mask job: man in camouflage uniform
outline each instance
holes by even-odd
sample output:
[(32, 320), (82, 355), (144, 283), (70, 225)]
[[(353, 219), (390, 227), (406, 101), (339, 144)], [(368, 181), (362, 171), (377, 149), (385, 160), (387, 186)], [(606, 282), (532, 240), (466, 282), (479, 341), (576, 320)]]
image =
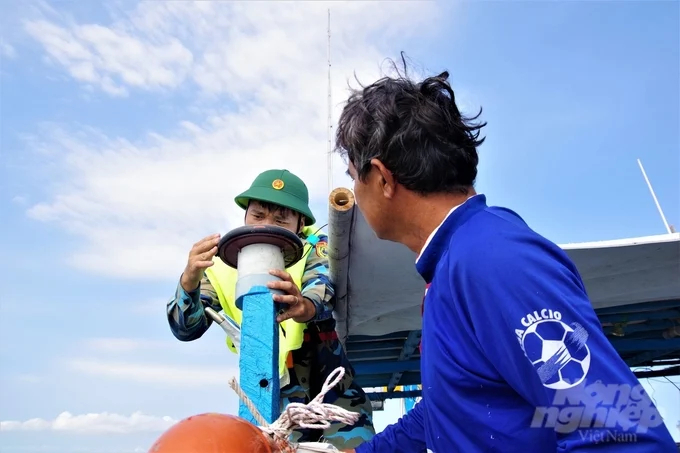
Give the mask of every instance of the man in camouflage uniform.
[[(246, 211), (245, 220), (246, 225), (267, 224), (281, 226), (299, 235), (308, 250), (308, 244), (312, 246), (307, 255), (300, 289), (287, 272), (274, 273), (283, 281), (270, 283), (270, 288), (282, 289), (286, 294), (273, 296), (275, 301), (288, 305), (287, 309), (276, 318), (279, 323), (289, 319), (306, 324), (302, 346), (292, 351), (288, 367), (290, 382), (281, 388), (281, 409), (291, 402), (308, 403), (319, 394), (323, 384), (331, 372), (342, 365), (346, 372), (341, 382), (325, 395), (324, 401), (360, 414), (358, 422), (351, 426), (335, 422), (325, 431), (304, 429), (293, 432), (293, 442), (329, 442), (339, 449), (355, 447), (371, 438), (376, 433), (373, 426), (371, 404), (364, 391), (354, 382), (354, 371), (338, 339), (332, 314), (335, 301), (334, 289), (329, 279), (329, 267), (326, 248), (327, 237), (315, 230), (313, 241), (304, 233), (315, 220), (308, 206), (308, 190), (303, 181), (286, 170), (269, 170), (260, 174), (248, 190), (236, 197), (236, 203)], [(205, 270), (212, 266), (220, 236), (212, 234), (194, 245), (189, 255), (189, 259), (176, 290), (175, 296), (167, 305), (167, 318), (172, 332), (179, 341), (192, 341), (201, 337), (212, 324), (212, 319), (204, 313), (204, 304), (218, 312), (222, 309), (216, 292)]]

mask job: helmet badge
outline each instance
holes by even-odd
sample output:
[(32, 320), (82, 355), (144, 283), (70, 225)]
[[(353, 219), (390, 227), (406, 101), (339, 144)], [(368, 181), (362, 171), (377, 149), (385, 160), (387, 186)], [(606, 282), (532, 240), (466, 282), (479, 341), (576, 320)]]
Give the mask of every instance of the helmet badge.
[(272, 187), (276, 190), (280, 190), (284, 187), (284, 183), (281, 179), (277, 179), (272, 182)]

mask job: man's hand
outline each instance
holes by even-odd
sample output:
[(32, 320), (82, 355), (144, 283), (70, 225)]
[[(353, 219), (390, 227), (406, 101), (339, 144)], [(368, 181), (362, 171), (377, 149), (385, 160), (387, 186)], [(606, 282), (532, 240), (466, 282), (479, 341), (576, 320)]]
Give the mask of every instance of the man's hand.
[(213, 265), (212, 259), (217, 252), (217, 247), (220, 238), (220, 234), (213, 234), (202, 239), (194, 244), (190, 252), (187, 264), (181, 278), (180, 282), (183, 289), (188, 292), (195, 290), (200, 284), (204, 270)]
[(314, 304), (308, 299), (302, 296), (299, 289), (288, 272), (277, 270), (271, 270), (269, 274), (278, 277), (282, 280), (267, 283), (268, 288), (280, 290), (286, 293), (285, 295), (273, 295), (274, 302), (288, 304), (290, 307), (281, 314), (277, 316), (277, 322), (282, 322), (289, 318), (299, 323), (304, 323), (309, 321), (315, 316), (316, 312)]

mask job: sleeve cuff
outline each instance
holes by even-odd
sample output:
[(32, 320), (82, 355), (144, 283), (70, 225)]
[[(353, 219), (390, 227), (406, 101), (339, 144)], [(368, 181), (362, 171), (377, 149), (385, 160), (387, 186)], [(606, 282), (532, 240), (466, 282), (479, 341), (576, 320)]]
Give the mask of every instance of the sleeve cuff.
[(355, 453), (374, 453), (374, 451), (370, 443), (366, 442), (361, 444), (355, 448)]
[(188, 292), (183, 288), (180, 280), (177, 287), (177, 293), (178, 305), (183, 312), (187, 310), (192, 305), (199, 302), (200, 290), (200, 284), (196, 289), (192, 291)]
[(314, 305), (315, 311), (314, 317), (307, 322), (315, 322), (320, 320), (325, 319), (324, 314), (325, 308), (323, 304), (312, 294), (303, 294), (303, 297), (309, 300)]

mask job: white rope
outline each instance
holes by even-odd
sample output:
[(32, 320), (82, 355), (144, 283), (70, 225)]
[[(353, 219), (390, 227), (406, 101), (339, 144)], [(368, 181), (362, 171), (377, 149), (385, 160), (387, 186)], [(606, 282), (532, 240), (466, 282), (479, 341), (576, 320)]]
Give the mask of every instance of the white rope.
[(252, 402), (240, 387), (235, 378), (230, 381), (230, 385), (251, 412), (263, 431), (284, 441), (296, 428), (311, 429), (326, 429), (331, 426), (331, 422), (336, 421), (351, 425), (358, 421), (360, 414), (352, 412), (332, 404), (323, 403), (324, 396), (343, 379), (345, 372), (344, 367), (338, 367), (328, 376), (320, 393), (309, 404), (295, 403), (290, 403), (278, 419), (271, 424), (266, 422)]
[(239, 385), (235, 378), (232, 378), (229, 383), (231, 388), (236, 392), (239, 397), (244, 403), (260, 426), (268, 426), (268, 424), (259, 412), (255, 406), (242, 389)]

